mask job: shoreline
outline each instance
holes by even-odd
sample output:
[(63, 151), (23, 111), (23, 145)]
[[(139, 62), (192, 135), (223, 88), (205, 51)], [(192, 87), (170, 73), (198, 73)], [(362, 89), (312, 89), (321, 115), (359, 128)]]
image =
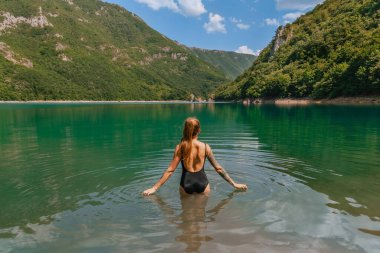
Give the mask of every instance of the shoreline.
[(235, 101), (196, 101), (174, 100), (122, 100), (118, 101), (84, 100), (42, 100), (20, 101), (0, 101), (0, 104), (206, 104), (229, 103), (241, 103), (245, 105), (253, 105), (272, 104), (280, 106), (291, 106), (295, 105), (300, 106), (320, 104), (327, 105), (380, 105), (380, 96), (373, 96), (371, 97), (342, 97), (330, 99), (321, 99), (299, 98), (271, 99), (247, 99)]
[(220, 101), (195, 101), (173, 100), (129, 100), (113, 101), (91, 100), (32, 100), (30, 101), (0, 101), (0, 104), (150, 104), (148, 103), (157, 104), (168, 104), (172, 103), (181, 104), (190, 104), (194, 103), (198, 104), (219, 103), (231, 103), (233, 102), (224, 101), (218, 102)]
[(325, 105), (380, 105), (380, 96), (373, 96), (371, 97), (341, 97), (330, 99), (320, 99), (302, 98), (296, 99), (298, 98), (275, 99), (253, 99), (255, 100), (246, 99), (241, 102), (246, 105), (252, 104), (254, 105), (267, 104), (274, 104), (280, 106), (291, 106), (298, 105), (296, 106), (316, 105), (320, 104)]

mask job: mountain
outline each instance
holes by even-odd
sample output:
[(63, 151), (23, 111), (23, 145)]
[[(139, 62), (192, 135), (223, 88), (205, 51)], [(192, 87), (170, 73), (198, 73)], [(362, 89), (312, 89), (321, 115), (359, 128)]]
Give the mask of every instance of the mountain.
[(276, 98), (281, 97), (302, 97), (329, 98), (343, 96), (354, 96), (380, 94), (380, 31), (379, 27), (380, 21), (380, 2), (376, 0), (325, 0), (323, 4), (319, 5), (310, 12), (298, 18), (294, 23), (279, 27), (273, 40), (262, 52), (258, 58), (248, 70), (234, 81), (217, 89), (216, 94), (216, 99), (234, 99), (266, 97)]
[(238, 75), (242, 74), (245, 70), (249, 68), (257, 57), (253, 55), (247, 54), (243, 54), (232, 52), (223, 51), (217, 50), (209, 50), (197, 48), (190, 48), (195, 55), (206, 62), (212, 65), (222, 72), (226, 74), (227, 78), (231, 80), (235, 79)]
[(117, 5), (107, 3), (97, 0), (20, 0), (14, 1), (0, 0), (0, 100), (144, 100), (187, 99), (191, 94), (206, 97), (208, 93), (226, 80), (225, 75), (214, 67), (198, 58), (187, 48), (176, 43), (149, 27), (136, 15)]

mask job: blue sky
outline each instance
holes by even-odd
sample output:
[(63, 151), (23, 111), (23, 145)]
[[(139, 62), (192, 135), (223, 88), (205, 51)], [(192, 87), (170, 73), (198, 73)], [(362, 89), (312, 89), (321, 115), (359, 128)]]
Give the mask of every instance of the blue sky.
[(311, 10), (317, 4), (324, 0), (106, 0), (107, 2), (116, 3), (135, 13), (139, 16), (151, 27), (173, 40), (175, 40), (187, 46), (209, 49), (214, 49), (247, 53), (256, 54), (268, 44), (274, 35), (277, 27), (287, 22), (291, 22), (304, 13)]

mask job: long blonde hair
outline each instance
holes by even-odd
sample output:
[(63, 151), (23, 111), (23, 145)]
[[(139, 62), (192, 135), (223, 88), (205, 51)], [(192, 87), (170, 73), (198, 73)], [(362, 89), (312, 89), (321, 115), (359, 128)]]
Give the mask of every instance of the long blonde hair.
[(183, 136), (179, 145), (179, 149), (180, 155), (182, 158), (185, 166), (189, 168), (190, 162), (190, 158), (193, 138), (199, 133), (200, 129), (200, 124), (199, 120), (194, 117), (190, 117), (185, 120), (184, 125), (183, 132)]

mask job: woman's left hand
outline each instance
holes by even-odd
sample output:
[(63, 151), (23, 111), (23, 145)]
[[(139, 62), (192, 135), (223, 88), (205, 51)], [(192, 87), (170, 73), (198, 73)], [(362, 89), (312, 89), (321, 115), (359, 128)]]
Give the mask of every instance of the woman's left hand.
[(248, 188), (249, 187), (245, 184), (234, 184), (234, 188), (240, 190), (246, 191)]
[(150, 188), (144, 191), (143, 194), (145, 196), (151, 195), (155, 193), (157, 191), (155, 187), (151, 187), (153, 188)]

